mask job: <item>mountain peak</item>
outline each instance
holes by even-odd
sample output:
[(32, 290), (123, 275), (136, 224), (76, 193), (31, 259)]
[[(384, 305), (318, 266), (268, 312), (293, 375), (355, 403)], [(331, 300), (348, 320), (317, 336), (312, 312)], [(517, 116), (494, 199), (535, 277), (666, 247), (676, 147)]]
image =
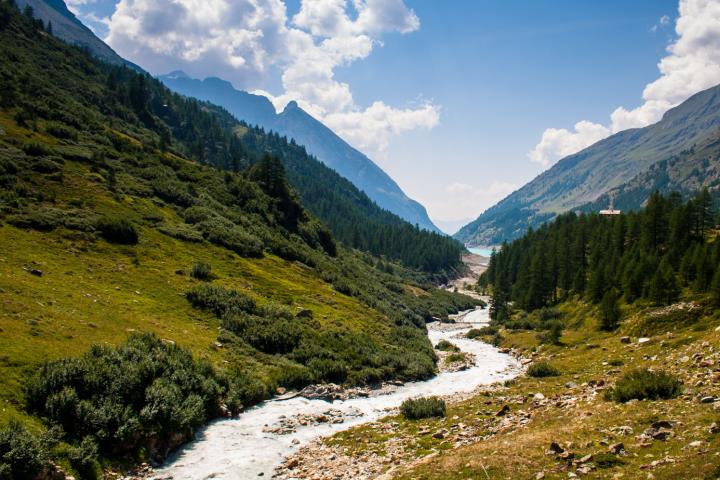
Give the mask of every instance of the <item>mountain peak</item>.
[(300, 108), (298, 104), (295, 100), (291, 100), (286, 106), (284, 110), (284, 111), (288, 111)]
[(190, 78), (184, 71), (180, 70), (175, 70), (163, 76), (163, 77), (171, 79), (185, 79)]

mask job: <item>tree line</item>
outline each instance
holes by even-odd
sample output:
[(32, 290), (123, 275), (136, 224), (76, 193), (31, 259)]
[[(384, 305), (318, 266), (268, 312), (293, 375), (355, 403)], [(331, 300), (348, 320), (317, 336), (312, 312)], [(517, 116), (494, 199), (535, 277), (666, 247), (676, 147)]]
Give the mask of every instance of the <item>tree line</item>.
[(720, 241), (716, 240), (716, 212), (712, 195), (706, 188), (686, 202), (678, 193), (663, 195), (658, 192), (652, 194), (643, 210), (610, 216), (568, 213), (510, 243), (504, 243), (498, 251), (493, 252), (488, 269), (479, 280), (480, 286), (492, 290), (491, 317), (501, 323), (509, 318), (511, 305), (527, 311), (531, 311), (556, 304), (573, 295), (579, 295), (594, 303), (601, 304), (606, 328), (612, 329), (618, 320), (617, 303), (622, 298), (629, 304), (640, 300), (664, 306), (675, 302), (685, 290), (696, 293), (712, 293), (715, 300), (720, 302)]

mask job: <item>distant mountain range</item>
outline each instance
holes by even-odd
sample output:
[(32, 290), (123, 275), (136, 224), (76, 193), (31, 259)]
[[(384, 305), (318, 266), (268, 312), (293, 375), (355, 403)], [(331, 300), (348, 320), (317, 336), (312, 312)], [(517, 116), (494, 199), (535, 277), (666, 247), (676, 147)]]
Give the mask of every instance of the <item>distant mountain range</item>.
[(693, 96), (680, 105), (668, 111), (658, 123), (644, 128), (632, 129), (620, 132), (560, 161), (551, 168), (483, 213), (480, 217), (460, 230), (454, 237), (468, 245), (495, 245), (521, 236), (528, 228), (537, 226), (553, 218), (560, 213), (572, 210), (595, 210), (606, 207), (613, 195), (616, 208), (627, 210), (640, 208), (655, 189), (663, 192), (676, 191), (689, 195), (705, 186), (715, 191), (720, 183), (720, 86), (716, 86)]
[(308, 152), (349, 180), (364, 192), (381, 207), (397, 215), (412, 224), (431, 231), (440, 232), (430, 219), (425, 209), (422, 205), (406, 196), (394, 180), (366, 156), (351, 146), (332, 131), (298, 106), (297, 102), (290, 102), (280, 114), (276, 113), (273, 105), (266, 97), (235, 89), (231, 83), (221, 79), (212, 77), (202, 80), (191, 78), (182, 72), (176, 71), (158, 78), (173, 90), (184, 95), (211, 102), (225, 108), (237, 118), (294, 139), (299, 144), (305, 146)]
[(111, 48), (101, 40), (70, 11), (63, 0), (16, 0), (16, 4), (22, 11), (28, 5), (33, 8), (34, 16), (41, 19), (46, 23), (51, 22), (54, 35), (68, 43), (85, 48), (94, 56), (108, 63), (119, 65), (126, 65), (136, 70), (141, 71), (140, 67), (122, 58)]

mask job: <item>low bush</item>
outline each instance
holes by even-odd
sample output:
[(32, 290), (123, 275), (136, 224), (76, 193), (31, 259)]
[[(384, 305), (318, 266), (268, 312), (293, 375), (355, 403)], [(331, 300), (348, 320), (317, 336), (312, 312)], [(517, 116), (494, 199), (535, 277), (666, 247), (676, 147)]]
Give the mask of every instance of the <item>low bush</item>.
[(622, 366), (624, 365), (624, 361), (620, 359), (612, 359), (607, 363), (611, 366)]
[(560, 374), (559, 370), (554, 367), (546, 362), (538, 362), (534, 363), (529, 367), (527, 372), (529, 376), (537, 378), (559, 376)]
[(446, 406), (445, 401), (438, 397), (423, 397), (419, 398), (405, 400), (400, 407), (400, 411), (405, 418), (413, 420), (437, 417), (445, 417), (446, 413)]
[(654, 372), (647, 369), (636, 369), (627, 373), (616, 383), (614, 387), (606, 392), (607, 399), (622, 403), (635, 399), (640, 400), (647, 399), (651, 400), (668, 399), (677, 397), (682, 391), (682, 386), (680, 381), (672, 375), (664, 371)]
[(136, 228), (127, 219), (121, 218), (104, 218), (99, 221), (97, 225), (97, 229), (105, 240), (111, 243), (126, 245), (134, 245), (138, 243), (139, 237)]
[(0, 480), (22, 479), (26, 478), (31, 479), (36, 477), (47, 464), (49, 459), (47, 449), (43, 442), (26, 429), (23, 425), (16, 421), (11, 421), (8, 426), (0, 430)]
[(162, 449), (178, 435), (187, 437), (193, 430), (218, 414), (220, 400), (228, 386), (218, 376), (210, 364), (195, 361), (189, 351), (149, 334), (135, 334), (119, 347), (95, 346), (81, 357), (65, 359), (46, 363), (29, 382), (27, 403), (30, 410), (63, 429), (68, 440), (78, 445), (76, 461), (91, 469), (92, 452), (96, 443), (100, 453), (114, 454), (133, 451), (140, 447), (149, 448), (152, 456), (154, 448)]
[(446, 340), (442, 340), (434, 347), (438, 350), (448, 352), (459, 352), (460, 350), (457, 346)]
[(191, 268), (190, 273), (190, 277), (200, 280), (207, 281), (212, 279), (213, 277), (210, 264), (202, 262), (195, 262)]
[(484, 336), (492, 336), (498, 334), (499, 330), (496, 326), (485, 326), (478, 329), (472, 329), (467, 332), (465, 336), (470, 339), (475, 339)]
[(191, 226), (187, 225), (166, 225), (158, 228), (159, 231), (167, 236), (188, 242), (197, 243), (203, 242), (204, 238), (201, 233), (196, 230)]
[(465, 361), (466, 357), (465, 354), (458, 352), (453, 352), (445, 358), (445, 362), (448, 364), (456, 363)]
[(614, 467), (625, 464), (626, 463), (615, 454), (611, 453), (603, 453), (605, 452), (593, 455), (593, 462), (598, 468), (603, 469), (613, 468)]
[(216, 316), (221, 317), (233, 312), (244, 312), (251, 313), (255, 311), (256, 307), (254, 300), (247, 296), (239, 292), (215, 285), (207, 284), (203, 284), (195, 287), (185, 294), (187, 298), (194, 307), (204, 309), (211, 310)]

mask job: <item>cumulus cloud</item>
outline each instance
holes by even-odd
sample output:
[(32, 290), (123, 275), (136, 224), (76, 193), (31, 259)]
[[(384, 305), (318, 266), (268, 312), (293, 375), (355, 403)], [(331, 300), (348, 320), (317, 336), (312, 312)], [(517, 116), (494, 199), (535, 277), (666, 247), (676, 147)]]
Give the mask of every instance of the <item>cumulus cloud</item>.
[[(676, 39), (666, 48), (668, 53), (658, 64), (660, 76), (645, 87), (642, 96), (644, 102), (633, 110), (620, 106), (611, 113), (609, 126), (604, 126), (585, 121), (577, 123), (574, 131), (550, 128), (543, 133), (540, 143), (528, 155), (531, 160), (547, 167), (562, 157), (576, 152), (611, 134), (627, 129), (647, 126), (660, 120), (666, 111), (684, 101), (692, 95), (720, 83), (720, 2), (716, 0), (680, 0), (679, 11), (675, 26)], [(659, 23), (663, 25), (670, 22), (670, 17), (662, 17)]]
[(529, 154), (530, 159), (534, 162), (538, 163), (547, 168), (556, 160), (574, 153), (606, 137), (610, 134), (610, 130), (606, 127), (602, 125), (587, 121), (580, 121), (575, 125), (573, 130), (550, 128), (546, 129), (539, 143)]
[[(233, 82), (238, 88), (253, 89), (269, 97), (279, 111), (292, 99), (358, 147), (373, 153), (384, 151), (392, 136), (418, 128), (432, 128), (439, 122), (439, 108), (428, 101), (414, 107), (395, 108), (378, 101), (365, 108), (356, 104), (349, 84), (337, 80), (334, 75), (337, 68), (365, 58), (379, 45), (384, 34), (394, 32), (403, 34), (417, 30), (420, 24), (417, 15), (400, 0), (313, 0), (302, 0), (299, 12), (289, 19), (283, 0), (120, 0), (109, 22), (108, 43), (120, 53), (156, 74), (181, 69), (194, 77), (221, 76)], [(279, 70), (284, 91), (277, 96), (256, 89)]]

